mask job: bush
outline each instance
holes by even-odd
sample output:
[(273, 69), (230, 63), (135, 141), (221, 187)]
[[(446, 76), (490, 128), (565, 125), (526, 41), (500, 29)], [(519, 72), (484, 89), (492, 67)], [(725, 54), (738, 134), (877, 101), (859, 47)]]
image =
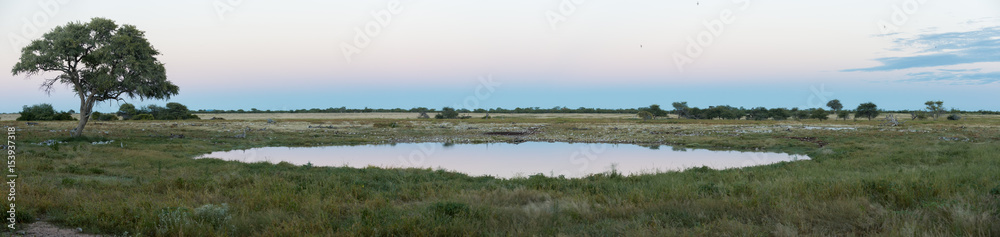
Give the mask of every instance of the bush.
[(828, 119), (828, 112), (821, 108), (819, 108), (812, 110), (812, 112), (810, 114), (810, 118), (818, 119), (818, 120), (822, 121)]
[(142, 119), (137, 118), (138, 115), (145, 114), (151, 115), (155, 120), (175, 120), (196, 119), (200, 119), (199, 117), (191, 113), (191, 111), (185, 106), (179, 103), (171, 102), (166, 105), (166, 107), (162, 107), (155, 105), (149, 105), (140, 109), (136, 110), (134, 106), (130, 104), (123, 104), (117, 113), (125, 119), (138, 120), (152, 120), (144, 118)]
[(224, 203), (220, 205), (207, 204), (197, 208), (194, 211), (193, 219), (198, 222), (212, 227), (216, 229), (221, 229), (225, 227), (232, 218), (228, 213), (229, 208), (227, 204)]
[(811, 114), (809, 110), (798, 110), (797, 108), (793, 108), (792, 110), (793, 116), (796, 120), (809, 119)]
[(154, 116), (150, 114), (138, 114), (131, 119), (134, 120), (154, 120)]
[(93, 114), (92, 112), (91, 118), (92, 120), (101, 121), (114, 121), (119, 120), (119, 118), (113, 114), (107, 114), (98, 112), (94, 112)]
[(643, 110), (639, 112), (638, 111), (637, 116), (640, 118), (644, 120), (652, 119), (654, 117), (653, 113), (650, 112), (645, 110)]
[(868, 118), (868, 120), (870, 120), (876, 117), (880, 114), (880, 112), (877, 107), (878, 106), (873, 103), (869, 102), (868, 103), (864, 103), (859, 105), (855, 111), (855, 119), (860, 117), (861, 118)]
[(747, 119), (750, 120), (766, 120), (771, 117), (769, 110), (763, 107), (759, 107), (751, 109), (747, 113)]
[(769, 115), (775, 120), (785, 120), (792, 116), (791, 115), (789, 111), (787, 109), (783, 108), (774, 108), (769, 110)]
[(837, 111), (837, 117), (844, 120), (848, 119), (850, 116), (850, 112), (845, 110), (839, 110), (841, 111)]
[(948, 120), (961, 120), (961, 116), (957, 114), (952, 114), (947, 117)]
[(138, 112), (135, 107), (134, 105), (127, 103), (120, 105), (119, 112), (118, 110), (117, 115), (121, 117), (124, 120), (128, 120), (132, 119), (132, 117), (138, 114)]
[(31, 106), (23, 106), (22, 112), (20, 112), (20, 116), (15, 120), (20, 121), (48, 121), (77, 120), (71, 117), (70, 112), (61, 112), (57, 113), (50, 104), (39, 104)]
[(442, 112), (436, 115), (435, 116), (436, 119), (453, 119), (458, 118), (459, 113), (453, 108), (449, 107), (443, 107)]

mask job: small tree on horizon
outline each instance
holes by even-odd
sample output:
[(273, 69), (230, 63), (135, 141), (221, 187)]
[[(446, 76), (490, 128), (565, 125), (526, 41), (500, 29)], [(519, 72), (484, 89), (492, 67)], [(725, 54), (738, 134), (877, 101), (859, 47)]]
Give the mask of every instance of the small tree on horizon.
[(817, 108), (813, 110), (812, 109), (811, 116), (809, 117), (822, 121), (828, 119), (829, 113), (825, 110), (822, 108)]
[(441, 112), (436, 115), (435, 116), (436, 119), (451, 119), (458, 118), (459, 113), (453, 108), (449, 107), (443, 107), (441, 111)]
[(871, 102), (867, 102), (869, 103), (864, 103), (859, 105), (856, 110), (855, 115), (855, 119), (859, 117), (869, 118), (867, 119), (870, 120), (878, 116), (880, 112), (875, 104)]
[(772, 119), (777, 120), (784, 120), (788, 119), (791, 115), (788, 109), (782, 108), (771, 108), (773, 109), (769, 109), (768, 113)]
[(771, 117), (769, 110), (764, 107), (757, 107), (747, 111), (747, 119), (750, 120), (766, 120)]
[(640, 111), (637, 114), (638, 117), (644, 120), (648, 120), (653, 118), (654, 116), (651, 112), (644, 110)]
[(71, 22), (63, 26), (58, 26), (22, 49), (20, 58), (11, 71), (13, 75), (24, 74), (29, 77), (47, 72), (57, 72), (62, 74), (46, 79), (41, 86), (49, 94), (56, 83), (69, 84), (80, 99), (80, 121), (71, 136), (81, 136), (96, 103), (111, 100), (119, 100), (123, 97), (146, 99), (167, 99), (178, 93), (179, 88), (167, 80), (164, 65), (155, 57), (161, 53), (154, 49), (145, 37), (144, 32), (131, 25), (117, 25), (114, 21), (103, 18), (93, 18), (89, 23)]
[(841, 111), (837, 111), (837, 117), (841, 119), (846, 121), (847, 117), (848, 119), (850, 115), (850, 112), (845, 110), (839, 110)]
[(690, 109), (687, 104), (687, 102), (674, 102), (673, 101), (672, 106), (674, 109), (674, 113), (678, 115), (678, 118), (688, 118), (689, 116), (689, 109)]
[(935, 121), (941, 114), (945, 113), (944, 112), (943, 101), (926, 101), (925, 104), (927, 109), (932, 115)]
[(652, 114), (653, 118), (666, 116), (667, 115), (667, 111), (662, 110), (661, 107), (657, 104), (653, 104), (648, 107), (649, 108), (643, 108), (639, 110), (642, 110), (647, 111)]
[(837, 112), (841, 110), (844, 107), (838, 99), (835, 99), (828, 102), (827, 105), (829, 107), (834, 111), (832, 112)]

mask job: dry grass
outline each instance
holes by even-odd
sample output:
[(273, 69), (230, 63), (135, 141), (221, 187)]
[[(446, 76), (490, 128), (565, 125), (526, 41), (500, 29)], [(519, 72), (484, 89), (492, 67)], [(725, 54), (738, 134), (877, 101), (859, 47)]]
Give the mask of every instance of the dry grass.
[[(196, 115), (203, 119), (210, 119), (214, 117), (218, 117), (230, 120), (255, 120), (278, 119), (378, 119), (414, 119), (418, 117), (419, 113), (205, 113)], [(489, 114), (494, 117), (525, 118), (591, 118), (612, 119), (617, 118), (621, 119), (634, 118), (635, 116), (631, 114), (590, 114), (586, 113), (558, 114), (543, 113), (511, 114), (495, 114)], [(475, 118), (480, 118), (486, 115), (486, 113), (461, 113)], [(436, 113), (427, 113), (432, 116)]]

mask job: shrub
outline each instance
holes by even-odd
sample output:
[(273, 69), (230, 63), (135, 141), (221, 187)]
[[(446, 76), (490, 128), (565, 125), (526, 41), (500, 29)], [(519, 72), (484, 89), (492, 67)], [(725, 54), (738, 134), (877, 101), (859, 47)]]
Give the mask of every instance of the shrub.
[(134, 105), (127, 103), (121, 105), (117, 114), (119, 116), (124, 120), (128, 120), (133, 118), (132, 117), (138, 114), (138, 112), (135, 107)]
[(224, 203), (220, 205), (207, 204), (200, 207), (194, 209), (194, 220), (212, 227), (218, 229), (224, 228), (231, 219), (231, 217), (228, 213), (229, 206)]
[(948, 120), (961, 120), (961, 116), (957, 114), (952, 114), (947, 117)]
[(825, 110), (821, 108), (818, 108), (811, 111), (810, 118), (812, 118), (817, 119), (821, 121), (828, 119), (828, 115), (830, 115)]
[(845, 110), (839, 110), (841, 111), (837, 111), (837, 117), (844, 120), (848, 119), (850, 116), (850, 112)]
[(119, 120), (119, 118), (113, 114), (108, 114), (97, 112), (93, 112), (91, 116), (91, 119), (98, 121), (114, 121)]
[(156, 120), (175, 120), (196, 119), (200, 119), (199, 117), (191, 113), (191, 111), (185, 106), (179, 103), (171, 102), (164, 107), (153, 105), (149, 105), (140, 109), (136, 110), (134, 106), (130, 104), (123, 104), (118, 111), (118, 115), (122, 116), (124, 119), (139, 120), (150, 120), (148, 119), (139, 119), (135, 117), (144, 113), (150, 115)]
[(868, 118), (868, 120), (870, 120), (876, 117), (880, 114), (880, 112), (877, 107), (878, 106), (873, 103), (869, 102), (868, 103), (864, 103), (859, 105), (856, 110), (855, 114), (855, 118)]
[(651, 112), (644, 110), (640, 111), (637, 114), (638, 117), (644, 120), (652, 119), (654, 116)]
[(131, 119), (136, 120), (154, 120), (154, 116), (150, 114), (138, 114)]
[(162, 235), (180, 235), (177, 233), (183, 233), (183, 229), (191, 224), (190, 212), (187, 208), (179, 207), (174, 208), (163, 208), (158, 215), (157, 234)]
[(785, 120), (792, 116), (791, 115), (789, 111), (787, 109), (783, 108), (774, 108), (769, 110), (769, 115), (775, 120)]
[(766, 120), (770, 117), (771, 117), (769, 110), (763, 107), (757, 107), (752, 109), (747, 112), (747, 119), (750, 120)]
[(436, 119), (453, 119), (458, 118), (459, 113), (453, 108), (449, 107), (444, 107), (440, 113), (436, 115), (435, 116)]
[(77, 120), (71, 117), (70, 112), (56, 112), (50, 104), (38, 104), (31, 106), (25, 106), (24, 105), (19, 117), (15, 120), (20, 121), (52, 121), (73, 120)]
[(798, 120), (806, 119), (810, 118), (811, 113), (810, 112), (809, 110), (800, 110), (796, 108), (794, 108), (792, 109), (793, 117)]

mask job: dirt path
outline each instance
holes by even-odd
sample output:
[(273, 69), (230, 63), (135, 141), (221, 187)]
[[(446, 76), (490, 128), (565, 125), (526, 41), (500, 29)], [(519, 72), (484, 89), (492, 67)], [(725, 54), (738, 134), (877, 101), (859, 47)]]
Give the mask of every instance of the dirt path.
[(67, 228), (61, 228), (54, 225), (50, 223), (43, 221), (38, 221), (28, 224), (23, 224), (21, 231), (15, 232), (23, 235), (13, 235), (16, 236), (33, 236), (60, 237), (84, 237), (97, 236), (93, 235), (81, 233), (75, 229)]

